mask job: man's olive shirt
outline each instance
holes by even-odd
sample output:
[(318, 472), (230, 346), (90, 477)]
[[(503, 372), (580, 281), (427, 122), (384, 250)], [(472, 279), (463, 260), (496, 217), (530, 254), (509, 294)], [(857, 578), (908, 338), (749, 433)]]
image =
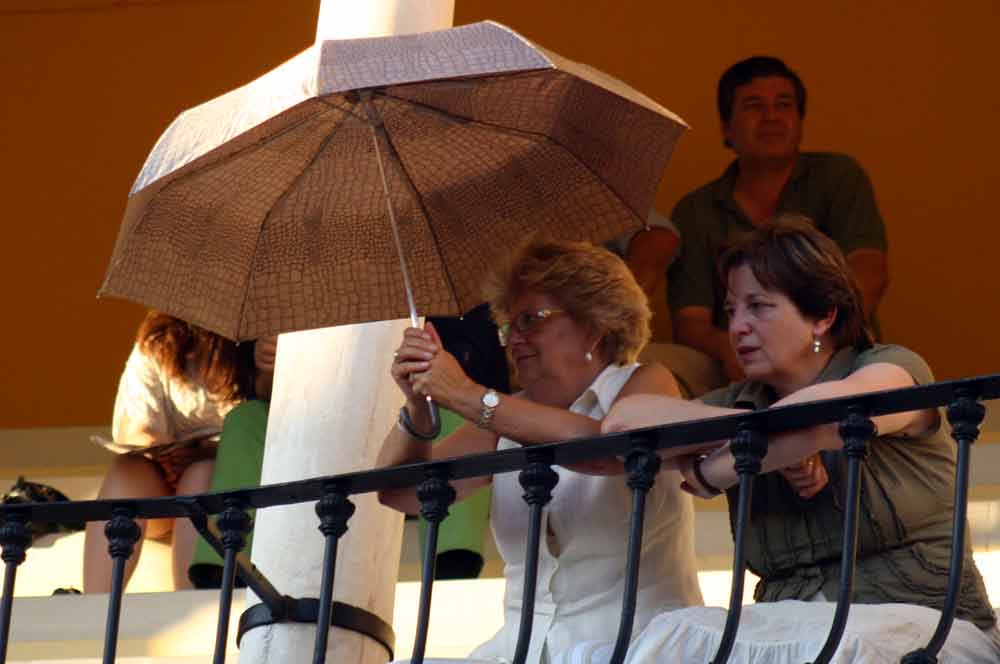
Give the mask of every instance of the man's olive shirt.
[[(752, 232), (755, 227), (736, 202), (733, 193), (738, 173), (738, 162), (734, 161), (719, 178), (689, 193), (680, 200), (670, 217), (678, 227), (683, 241), (680, 253), (668, 271), (669, 305), (672, 313), (689, 306), (705, 307), (711, 311), (714, 325), (723, 329), (727, 325), (723, 309), (725, 293), (716, 268), (718, 256), (727, 245), (742, 234)], [(872, 185), (866, 173), (854, 159), (844, 154), (809, 152), (799, 155), (794, 171), (780, 194), (776, 213), (790, 212), (803, 214), (814, 221), (818, 229), (835, 241), (845, 256), (858, 249), (869, 248), (885, 251), (887, 246), (884, 224), (876, 203)]]

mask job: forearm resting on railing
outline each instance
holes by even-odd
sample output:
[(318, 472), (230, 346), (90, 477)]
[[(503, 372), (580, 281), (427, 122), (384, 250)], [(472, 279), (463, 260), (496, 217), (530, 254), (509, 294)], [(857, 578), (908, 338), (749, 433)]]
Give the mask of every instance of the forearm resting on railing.
[[(799, 390), (776, 402), (772, 407), (777, 407), (898, 388), (913, 386), (913, 379), (905, 370), (893, 364), (879, 363), (866, 366), (844, 379), (815, 384)], [(841, 449), (843, 445), (836, 422), (773, 435), (769, 439), (768, 451), (762, 462), (762, 472), (768, 472), (791, 466), (820, 451)], [(878, 432), (882, 435), (918, 436), (937, 425), (938, 415), (935, 409), (888, 414), (872, 418)], [(727, 446), (714, 451), (702, 464), (700, 468), (707, 481), (721, 490), (731, 487), (739, 481), (733, 463), (733, 459)]]

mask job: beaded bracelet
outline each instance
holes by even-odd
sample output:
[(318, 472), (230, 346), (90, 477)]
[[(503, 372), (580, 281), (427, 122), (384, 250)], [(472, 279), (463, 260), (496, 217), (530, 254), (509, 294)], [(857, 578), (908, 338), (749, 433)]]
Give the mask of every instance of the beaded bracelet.
[(417, 431), (414, 427), (409, 416), (409, 413), (405, 405), (400, 408), (400, 412), (397, 421), (397, 426), (408, 435), (414, 438), (425, 441), (434, 440), (437, 436), (434, 434), (427, 434)]

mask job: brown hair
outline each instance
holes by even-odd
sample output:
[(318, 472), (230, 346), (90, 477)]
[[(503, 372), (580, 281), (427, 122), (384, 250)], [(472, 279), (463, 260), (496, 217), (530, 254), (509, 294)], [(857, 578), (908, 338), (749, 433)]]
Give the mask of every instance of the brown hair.
[(170, 378), (177, 379), (190, 384), (193, 376), (214, 397), (227, 401), (253, 397), (254, 364), (252, 343), (237, 344), (212, 332), (193, 325), (164, 313), (149, 311), (140, 326), (137, 335), (137, 342), (141, 351), (154, 358)]
[(554, 298), (579, 323), (600, 335), (603, 352), (614, 364), (632, 363), (650, 338), (651, 313), (644, 293), (623, 261), (608, 250), (584, 242), (532, 239), (523, 244), (489, 280), (484, 288), (484, 295), (489, 302), (494, 319), (499, 325), (507, 322), (511, 305), (516, 298), (528, 291), (541, 292)]
[(821, 319), (833, 310), (837, 311), (830, 331), (837, 348), (845, 347), (866, 348), (873, 344), (873, 336), (866, 323), (860, 290), (841, 251), (829, 237), (817, 230), (811, 221), (803, 215), (786, 213), (778, 216), (772, 223), (755, 231), (736, 242), (721, 255), (718, 265), (719, 276), (725, 284), (732, 270), (743, 265), (748, 266), (761, 286), (768, 290), (781, 292), (791, 300), (803, 316), (815, 320)]

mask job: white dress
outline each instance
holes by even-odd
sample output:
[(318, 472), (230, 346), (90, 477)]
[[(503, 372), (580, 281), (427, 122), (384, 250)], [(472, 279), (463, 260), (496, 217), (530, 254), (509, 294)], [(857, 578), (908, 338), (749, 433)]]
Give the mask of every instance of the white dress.
[[(743, 606), (737, 638), (727, 664), (800, 664), (814, 660), (823, 646), (832, 623), (836, 604), (824, 601), (815, 602), (785, 600)], [(940, 611), (915, 605), (895, 604), (855, 604), (851, 606), (844, 634), (830, 664), (898, 664), (903, 655), (927, 645), (938, 624)], [(652, 664), (662, 662), (709, 662), (717, 651), (725, 625), (726, 610), (718, 607), (693, 607), (662, 614), (653, 619), (631, 644), (625, 660), (625, 664)], [(995, 664), (1000, 661), (1000, 640), (995, 629), (984, 631), (969, 621), (956, 619), (938, 659), (943, 664)], [(582, 641), (560, 654), (555, 664), (608, 664), (614, 647), (610, 642)]]
[[(534, 620), (526, 664), (546, 664), (558, 653), (586, 639), (614, 640), (619, 623), (623, 593), (632, 495), (624, 476), (591, 476), (556, 467), (559, 478), (552, 500), (543, 512), (541, 540)], [(694, 514), (691, 497), (679, 489), (680, 475), (675, 471), (661, 471), (647, 497), (636, 612), (633, 634), (640, 632), (655, 615), (673, 609), (702, 604), (693, 545)], [(491, 527), (505, 566), (505, 623), (497, 634), (473, 652), (471, 658), (490, 661), (511, 661), (515, 649), (521, 609), (529, 509), (523, 500), (517, 472), (494, 476)], [(608, 366), (571, 406), (570, 411), (603, 420), (618, 394), (639, 365)], [(513, 448), (520, 444), (502, 437), (497, 449)]]

